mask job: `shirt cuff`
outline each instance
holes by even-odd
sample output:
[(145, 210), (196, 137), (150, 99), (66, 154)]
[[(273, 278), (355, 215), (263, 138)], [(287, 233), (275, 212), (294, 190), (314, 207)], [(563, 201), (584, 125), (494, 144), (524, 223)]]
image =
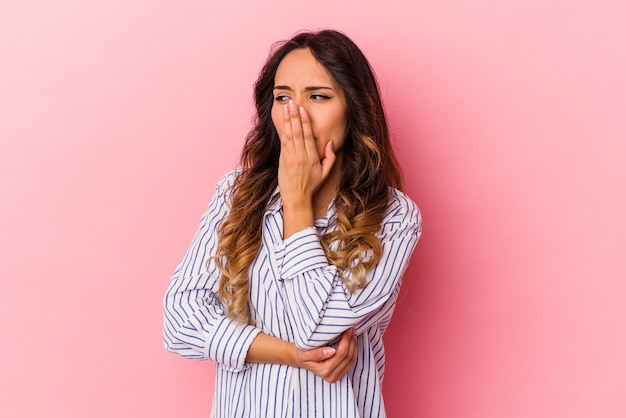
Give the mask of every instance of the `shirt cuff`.
[(316, 228), (312, 226), (301, 230), (293, 234), (286, 240), (276, 246), (274, 250), (275, 257), (280, 269), (280, 278), (284, 280), (288, 279), (292, 279), (303, 273), (313, 269), (324, 268), (329, 266), (326, 255), (320, 242), (320, 238)]
[(253, 341), (262, 330), (252, 325), (244, 325), (225, 317), (217, 327), (220, 334), (217, 341), (213, 341), (206, 346), (204, 352), (206, 358), (210, 358), (222, 364), (226, 370), (234, 372), (239, 372), (248, 368), (246, 361), (247, 353)]

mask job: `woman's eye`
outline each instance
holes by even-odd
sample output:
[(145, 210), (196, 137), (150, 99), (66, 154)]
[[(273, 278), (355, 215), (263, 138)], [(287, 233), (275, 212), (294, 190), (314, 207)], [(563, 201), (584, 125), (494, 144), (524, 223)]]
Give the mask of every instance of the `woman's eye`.
[(319, 94), (314, 94), (310, 96), (310, 99), (314, 101), (321, 101), (330, 99), (330, 97), (328, 96), (323, 95)]
[(274, 100), (277, 102), (282, 103), (284, 103), (288, 101), (289, 99), (289, 97), (285, 95), (277, 95)]

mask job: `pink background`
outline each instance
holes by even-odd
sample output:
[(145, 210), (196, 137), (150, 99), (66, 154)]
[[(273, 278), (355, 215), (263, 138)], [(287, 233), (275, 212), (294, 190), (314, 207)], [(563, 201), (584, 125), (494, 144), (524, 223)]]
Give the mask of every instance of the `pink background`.
[(250, 126), (252, 85), (272, 43), (302, 28), (332, 27), (345, 31), (362, 47), (378, 73), (397, 146), (406, 170), (406, 190), (422, 207), (425, 231), (405, 280), (404, 293), (386, 339), (389, 353), (385, 392), (390, 417), (626, 417), (626, 59), (626, 4), (622, 0), (404, 1), (230, 2), (154, 0), (0, 0), (0, 264), (2, 275), (0, 383), (0, 417), (207, 417), (212, 395), (212, 363), (183, 360), (165, 352), (161, 340), (161, 299), (170, 275), (189, 242), (219, 176), (235, 165), (244, 136)]

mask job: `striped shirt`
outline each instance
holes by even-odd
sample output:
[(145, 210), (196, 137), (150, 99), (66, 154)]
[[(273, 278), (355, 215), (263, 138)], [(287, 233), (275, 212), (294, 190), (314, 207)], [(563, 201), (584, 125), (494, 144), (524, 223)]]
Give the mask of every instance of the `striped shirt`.
[[(400, 287), (402, 277), (421, 232), (421, 217), (417, 206), (403, 193), (394, 189), (378, 235), (382, 242), (383, 254), (376, 267), (367, 272), (367, 285), (351, 294), (342, 283), (336, 267), (329, 264), (320, 243), (320, 236), (337, 228), (334, 203), (330, 204), (326, 218), (315, 220), (315, 226), (303, 229), (283, 240), (282, 202), (277, 189), (270, 199), (263, 219), (261, 247), (250, 269), (249, 301), (252, 319), (251, 324), (241, 324), (227, 317), (225, 308), (217, 297), (220, 272), (211, 257), (217, 251), (217, 225), (229, 212), (230, 191), (237, 172), (233, 171), (222, 178), (187, 252), (173, 274), (164, 299), (164, 342), (167, 350), (191, 359), (209, 359), (217, 362), (215, 389), (211, 416), (216, 418), (251, 417), (386, 417), (382, 394), (385, 358), (382, 336), (391, 318)], [(276, 364), (249, 363), (245, 361), (249, 346), (260, 332), (294, 343), (302, 350), (335, 344), (342, 333), (353, 326), (357, 337), (357, 354), (355, 364), (345, 376), (335, 383), (330, 383), (305, 369)]]

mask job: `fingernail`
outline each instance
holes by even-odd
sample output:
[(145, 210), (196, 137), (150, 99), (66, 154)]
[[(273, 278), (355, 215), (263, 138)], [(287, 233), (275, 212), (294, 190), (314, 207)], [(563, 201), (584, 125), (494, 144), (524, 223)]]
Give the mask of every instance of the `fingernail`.
[(330, 347), (327, 347), (323, 349), (323, 353), (326, 357), (330, 356), (334, 354), (336, 350), (334, 348)]
[(294, 102), (292, 101), (294, 100), (290, 100), (289, 103), (289, 109), (292, 111), (296, 111), (296, 106)]
[(354, 334), (354, 328), (349, 328), (348, 330), (348, 334), (351, 336), (355, 335)]
[(305, 117), (306, 115), (306, 113), (303, 107), (301, 105), (299, 108), (299, 112), (301, 116), (301, 117)]

